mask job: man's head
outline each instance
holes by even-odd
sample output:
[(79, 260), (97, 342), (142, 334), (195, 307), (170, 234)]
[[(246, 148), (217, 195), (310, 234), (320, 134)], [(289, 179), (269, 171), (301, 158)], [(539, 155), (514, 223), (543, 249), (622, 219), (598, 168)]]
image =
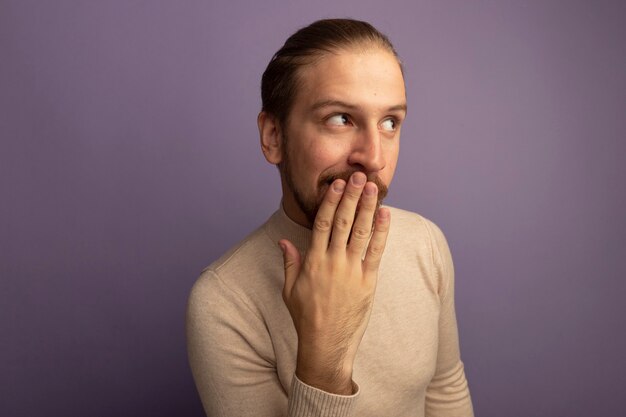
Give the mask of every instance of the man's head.
[(263, 107), (258, 119), (262, 148), (267, 160), (280, 168), (283, 191), (283, 205), (288, 215), (296, 221), (307, 226), (311, 224), (328, 185), (337, 177), (346, 180), (354, 171), (362, 171), (378, 185), (380, 201), (384, 196), (394, 173), (398, 154), (400, 127), (406, 113), (406, 99), (402, 69), (396, 53), (388, 39), (368, 23), (344, 19), (321, 20), (296, 32), (275, 55), (263, 75), (262, 84)]

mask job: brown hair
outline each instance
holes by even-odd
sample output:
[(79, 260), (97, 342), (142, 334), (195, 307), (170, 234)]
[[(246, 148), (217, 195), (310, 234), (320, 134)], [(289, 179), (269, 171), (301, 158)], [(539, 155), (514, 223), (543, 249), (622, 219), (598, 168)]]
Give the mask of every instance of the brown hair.
[[(285, 43), (276, 53), (271, 60), (262, 76), (261, 90), (262, 100), (262, 110), (276, 117), (283, 126), (286, 122), (297, 91), (298, 81), (297, 77), (299, 68), (309, 64), (316, 58), (328, 53), (333, 53), (342, 48), (372, 44), (379, 46), (391, 52), (397, 59), (398, 55), (388, 38), (367, 22), (350, 19), (324, 19), (315, 22), (299, 30), (289, 37)], [(398, 59), (401, 70), (402, 65)]]

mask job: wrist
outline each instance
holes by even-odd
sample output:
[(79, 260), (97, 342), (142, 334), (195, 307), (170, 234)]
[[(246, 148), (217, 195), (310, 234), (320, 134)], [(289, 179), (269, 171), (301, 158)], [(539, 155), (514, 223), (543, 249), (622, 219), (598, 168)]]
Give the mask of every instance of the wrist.
[(296, 375), (299, 380), (305, 384), (330, 394), (347, 396), (355, 394), (354, 387), (355, 385), (351, 378), (346, 379), (342, 378), (328, 378), (325, 376), (315, 375), (311, 375), (301, 372), (296, 368)]
[(299, 353), (295, 373), (299, 380), (308, 385), (332, 394), (343, 395), (350, 395), (354, 394), (354, 385), (352, 379), (352, 364), (346, 364), (342, 361), (335, 362), (327, 359), (315, 360), (314, 356)]

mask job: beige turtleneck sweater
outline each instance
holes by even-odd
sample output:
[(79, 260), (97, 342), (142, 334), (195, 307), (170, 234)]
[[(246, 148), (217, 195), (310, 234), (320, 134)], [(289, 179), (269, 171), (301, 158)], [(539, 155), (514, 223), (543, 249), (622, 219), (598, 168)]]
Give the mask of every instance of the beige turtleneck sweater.
[(355, 359), (353, 378), (359, 390), (352, 396), (333, 395), (306, 385), (295, 377), (297, 335), (281, 294), (284, 278), (282, 254), (277, 242), (282, 238), (290, 239), (303, 254), (309, 245), (311, 231), (291, 221), (281, 208), (263, 225), (218, 260), (205, 269), (191, 291), (187, 316), (188, 354), (193, 375), (207, 415), (213, 417), (277, 417), (281, 416), (298, 417), (370, 417), (473, 416), (471, 400), (460, 356), (454, 304), (454, 270), (446, 240), (436, 225), (419, 215), (391, 207), (391, 228), (380, 267), (377, 288), (369, 324)]

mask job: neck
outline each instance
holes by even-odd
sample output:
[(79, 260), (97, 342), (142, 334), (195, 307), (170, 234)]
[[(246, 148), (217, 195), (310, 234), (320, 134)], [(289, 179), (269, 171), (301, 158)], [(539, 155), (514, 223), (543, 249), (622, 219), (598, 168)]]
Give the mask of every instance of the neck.
[(292, 194), (287, 193), (283, 193), (282, 205), (286, 215), (294, 222), (311, 230), (312, 226), (307, 217), (302, 211)]

